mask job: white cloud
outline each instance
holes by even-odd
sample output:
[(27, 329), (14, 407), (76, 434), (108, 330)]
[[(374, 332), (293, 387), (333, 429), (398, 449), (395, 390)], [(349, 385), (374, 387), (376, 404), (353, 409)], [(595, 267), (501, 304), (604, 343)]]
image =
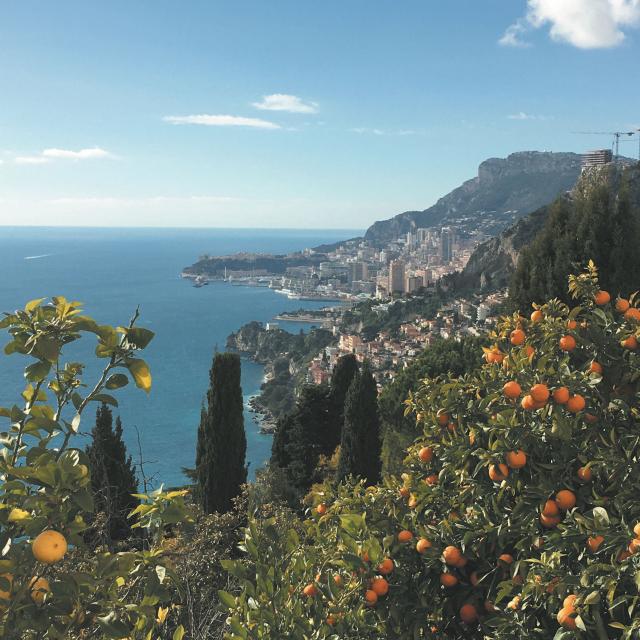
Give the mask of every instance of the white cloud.
[(508, 46), (522, 46), (526, 44), (520, 37), (525, 31), (549, 25), (551, 38), (584, 49), (607, 48), (616, 46), (622, 43), (626, 37), (624, 29), (640, 26), (640, 0), (528, 0), (527, 18), (519, 20), (508, 28), (499, 43)]
[(547, 120), (548, 117), (540, 115), (536, 115), (525, 113), (527, 112), (520, 111), (520, 112), (513, 114), (508, 115), (507, 118), (511, 120), (517, 120), (521, 121), (532, 120)]
[(263, 96), (262, 101), (251, 104), (256, 108), (261, 110), (278, 111), (284, 111), (294, 113), (303, 113), (310, 114), (318, 112), (318, 104), (315, 102), (305, 102), (298, 96), (287, 94), (273, 94)]
[(281, 129), (280, 125), (272, 122), (257, 118), (249, 118), (240, 116), (200, 114), (198, 115), (176, 116), (167, 116), (162, 119), (174, 125), (190, 124), (210, 126), (239, 126), (266, 129)]
[(76, 151), (64, 149), (54, 148), (45, 149), (42, 154), (45, 158), (68, 159), (80, 160), (89, 159), (111, 158), (113, 155), (104, 149), (97, 147), (87, 148)]
[(19, 156), (14, 158), (14, 163), (22, 165), (27, 165), (44, 164), (50, 162), (50, 159), (40, 155), (38, 156)]
[(425, 131), (410, 129), (406, 129), (390, 130), (377, 128), (363, 127), (355, 127), (348, 130), (361, 135), (368, 134), (379, 136), (391, 135), (392, 136), (403, 136), (424, 135)]

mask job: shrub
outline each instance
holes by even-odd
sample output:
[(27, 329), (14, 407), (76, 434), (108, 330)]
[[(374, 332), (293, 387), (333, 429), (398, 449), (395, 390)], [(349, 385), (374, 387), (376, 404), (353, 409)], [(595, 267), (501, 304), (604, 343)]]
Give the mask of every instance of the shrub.
[[(231, 612), (229, 638), (488, 638), (504, 640), (516, 638), (636, 638), (640, 628), (637, 606), (640, 569), (640, 502), (638, 385), (640, 369), (637, 351), (640, 312), (632, 295), (629, 310), (620, 312), (627, 304), (600, 295), (595, 266), (570, 281), (570, 292), (581, 304), (571, 309), (556, 299), (541, 306), (531, 320), (517, 314), (503, 319), (494, 334), (484, 367), (465, 376), (427, 379), (409, 401), (424, 432), (409, 449), (401, 477), (387, 477), (381, 485), (345, 484), (320, 488), (301, 533), (274, 531), (267, 524), (254, 521), (247, 531), (245, 545), (251, 563), (230, 566), (246, 588), (242, 595), (224, 598)], [(510, 334), (518, 328), (525, 332), (524, 344), (512, 345)], [(563, 351), (559, 340), (569, 334), (575, 339), (576, 348)]]

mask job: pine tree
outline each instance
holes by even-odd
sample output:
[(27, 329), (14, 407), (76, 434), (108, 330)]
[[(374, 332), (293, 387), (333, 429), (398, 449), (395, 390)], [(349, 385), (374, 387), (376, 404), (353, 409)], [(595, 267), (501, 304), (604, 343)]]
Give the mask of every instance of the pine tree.
[(380, 477), (381, 465), (380, 456), (381, 452), (380, 423), (377, 402), (377, 386), (369, 367), (365, 364), (361, 372), (354, 377), (347, 393), (344, 412), (344, 424), (342, 432), (340, 455), (337, 472), (338, 481), (342, 480), (351, 475), (365, 479), (368, 484), (377, 483)]
[(199, 495), (203, 509), (208, 513), (229, 511), (233, 506), (232, 501), (240, 492), (240, 486), (246, 482), (247, 471), (245, 463), (246, 449), (246, 440), (243, 415), (243, 399), (241, 385), (241, 365), (239, 355), (227, 353), (216, 353), (210, 373), (210, 387), (207, 394), (207, 407), (202, 409), (198, 437), (196, 456), (196, 475), (198, 482)]
[(125, 539), (130, 533), (130, 525), (127, 516), (138, 504), (138, 500), (132, 496), (139, 488), (131, 457), (127, 455), (126, 447), (122, 437), (123, 432), (121, 420), (117, 416), (114, 430), (112, 411), (104, 404), (96, 411), (96, 421), (91, 433), (93, 440), (86, 450), (91, 464), (91, 481), (96, 511), (103, 511), (108, 518), (109, 535), (112, 540)]
[(354, 355), (350, 354), (341, 357), (337, 362), (332, 375), (328, 400), (329, 404), (326, 430), (320, 443), (321, 451), (324, 455), (331, 455), (340, 443), (344, 420), (344, 411), (347, 392), (358, 370), (358, 363)]

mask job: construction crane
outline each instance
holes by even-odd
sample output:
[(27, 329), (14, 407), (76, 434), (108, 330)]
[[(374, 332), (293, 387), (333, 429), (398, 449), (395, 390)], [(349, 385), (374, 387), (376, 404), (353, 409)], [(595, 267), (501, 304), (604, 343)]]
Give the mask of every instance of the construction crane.
[(613, 140), (612, 151), (614, 153), (614, 157), (618, 159), (619, 153), (619, 148), (620, 138), (624, 136), (634, 136), (637, 132), (640, 136), (640, 129), (638, 132), (634, 131), (620, 132), (599, 132), (585, 131), (573, 132), (577, 134), (592, 135), (608, 135), (613, 136)]

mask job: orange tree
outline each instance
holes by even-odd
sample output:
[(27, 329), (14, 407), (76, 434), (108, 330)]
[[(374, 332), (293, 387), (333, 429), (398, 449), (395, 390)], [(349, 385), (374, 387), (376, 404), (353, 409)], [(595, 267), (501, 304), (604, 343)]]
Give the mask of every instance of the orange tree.
[(570, 291), (580, 305), (571, 309), (556, 300), (540, 306), (528, 319), (517, 314), (503, 319), (494, 333), (481, 371), (459, 378), (427, 379), (407, 404), (424, 432), (409, 449), (401, 477), (387, 477), (380, 486), (368, 487), (353, 482), (334, 487), (327, 484), (313, 496), (314, 502), (300, 532), (279, 532), (271, 522), (253, 521), (245, 533), (246, 560), (225, 565), (244, 583), (243, 594), (220, 594), (231, 613), (229, 638), (499, 638), (639, 638), (640, 620), (637, 610), (640, 582), (640, 468), (640, 428), (637, 403), (640, 370), (637, 351), (640, 316), (634, 297), (614, 299), (598, 288), (596, 268), (591, 264), (585, 274), (570, 278)]
[[(57, 296), (50, 301), (35, 300), (0, 321), (0, 328), (8, 330), (10, 338), (4, 354), (20, 354), (29, 360), (23, 374), (27, 382), (19, 404), (0, 408), (0, 416), (5, 422), (0, 443), (0, 635), (4, 638), (152, 638), (169, 613), (162, 605), (170, 598), (173, 573), (161, 547), (163, 525), (189, 519), (184, 503), (184, 492), (162, 492), (138, 496), (142, 502), (134, 512), (139, 520), (134, 524), (147, 530), (144, 550), (118, 553), (86, 550), (83, 538), (87, 516), (93, 509), (90, 479), (90, 464), (82, 449), (72, 447), (85, 409), (92, 403), (118, 404), (111, 392), (125, 386), (131, 377), (138, 387), (149, 392), (152, 378), (146, 362), (137, 356), (153, 338), (153, 332), (135, 326), (137, 313), (127, 327), (102, 326), (83, 314), (79, 304)], [(83, 377), (85, 366), (77, 361), (63, 361), (63, 350), (87, 333), (97, 337), (96, 356), (105, 363), (95, 382), (89, 386)], [(177, 640), (184, 634), (179, 627), (173, 637)]]

